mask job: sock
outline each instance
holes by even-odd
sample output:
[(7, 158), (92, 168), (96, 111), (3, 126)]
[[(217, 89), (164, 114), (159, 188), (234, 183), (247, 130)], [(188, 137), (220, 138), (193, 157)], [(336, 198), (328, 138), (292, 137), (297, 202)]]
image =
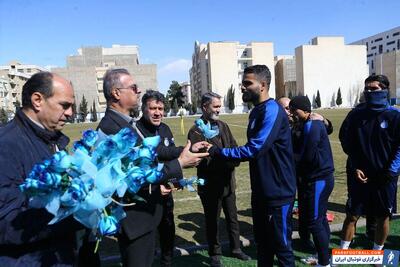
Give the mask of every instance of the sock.
[(385, 245), (379, 245), (374, 242), (373, 249), (374, 250), (382, 250), (384, 246)]
[(349, 249), (349, 248), (351, 241), (349, 241), (341, 240), (340, 248), (343, 249)]

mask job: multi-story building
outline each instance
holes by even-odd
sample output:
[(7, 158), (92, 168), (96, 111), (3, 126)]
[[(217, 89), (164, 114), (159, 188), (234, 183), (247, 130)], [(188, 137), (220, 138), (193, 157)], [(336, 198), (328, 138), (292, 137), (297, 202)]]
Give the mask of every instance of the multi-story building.
[[(371, 74), (382, 73), (378, 67), (377, 69), (377, 62), (381, 59), (380, 55), (391, 51), (400, 50), (400, 26), (390, 30), (376, 34), (372, 36), (364, 38), (360, 40), (350, 43), (352, 45), (365, 45), (367, 50), (367, 60), (369, 67), (369, 73)], [(379, 65), (382, 66), (382, 64)]]
[(16, 103), (19, 102), (21, 105), (22, 88), (26, 81), (34, 74), (38, 72), (45, 71), (49, 71), (42, 67), (35, 65), (26, 64), (22, 64), (16, 61), (11, 61), (8, 65), (0, 66), (0, 80), (1, 78), (0, 87), (0, 100), (1, 106), (8, 112), (14, 112)]
[(183, 94), (184, 98), (184, 101), (185, 105), (193, 103), (192, 102), (192, 97), (191, 86), (189, 82), (183, 82), (179, 84), (181, 86), (181, 90)]
[(319, 91), (321, 100), (321, 107), (330, 107), (335, 106), (338, 91), (340, 87), (342, 99), (342, 106), (346, 107), (350, 107), (357, 103), (360, 95), (364, 87), (363, 82), (368, 75), (368, 66), (366, 62), (366, 50), (364, 45), (345, 45), (343, 37), (317, 37), (312, 39), (310, 45), (304, 45), (300, 46), (295, 49), (296, 66), (296, 82), (299, 93), (306, 95), (314, 102), (317, 95), (317, 91)]
[(272, 74), (269, 93), (271, 97), (275, 97), (275, 86), (274, 67), (273, 44), (270, 42), (252, 42), (246, 45), (235, 42), (210, 42), (206, 45), (196, 41), (192, 58), (192, 67), (190, 70), (190, 75), (192, 90), (192, 95), (197, 97), (197, 101), (199, 101), (199, 97), (206, 92), (211, 91), (217, 93), (223, 97), (223, 107), (222, 111), (227, 112), (231, 112), (228, 107), (227, 98), (228, 90), (232, 88), (234, 95), (235, 108), (232, 112), (242, 112), (247, 111), (247, 105), (243, 104), (241, 90), (241, 83), (243, 75), (243, 70), (248, 66), (259, 64), (264, 64), (268, 66)]
[(95, 103), (96, 109), (100, 114), (100, 118), (104, 113), (106, 106), (106, 101), (103, 92), (103, 77), (106, 71), (110, 68), (125, 68), (133, 75), (136, 82), (143, 92), (149, 89), (157, 90), (156, 64), (139, 64), (139, 48), (135, 45), (121, 46), (123, 45), (112, 45), (111, 49), (98, 46), (92, 47), (83, 47), (78, 50), (78, 55), (67, 56), (67, 66), (64, 68), (53, 68), (52, 71), (70, 80), (74, 86), (76, 103), (79, 108), (83, 95), (88, 103), (88, 108)]
[(296, 64), (295, 57), (291, 55), (280, 55), (275, 57), (275, 75), (276, 97), (278, 99), (284, 96), (289, 97), (298, 95), (296, 84)]
[(387, 76), (390, 82), (390, 96), (392, 104), (400, 104), (400, 67), (399, 62), (400, 40), (400, 26), (390, 30), (379, 33), (369, 37), (367, 37), (350, 44), (362, 44), (366, 46), (367, 54), (367, 60), (369, 67), (369, 74), (383, 74)]

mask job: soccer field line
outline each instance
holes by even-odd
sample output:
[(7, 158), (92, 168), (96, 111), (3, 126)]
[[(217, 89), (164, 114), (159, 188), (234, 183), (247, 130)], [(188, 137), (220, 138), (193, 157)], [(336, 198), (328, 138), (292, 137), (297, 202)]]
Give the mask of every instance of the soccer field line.
[[(174, 202), (182, 202), (187, 201), (200, 200), (199, 196), (197, 194), (196, 197), (190, 197), (178, 199), (174, 198)], [(235, 192), (237, 196), (238, 195), (251, 193), (251, 190), (245, 190), (247, 191), (243, 191)]]

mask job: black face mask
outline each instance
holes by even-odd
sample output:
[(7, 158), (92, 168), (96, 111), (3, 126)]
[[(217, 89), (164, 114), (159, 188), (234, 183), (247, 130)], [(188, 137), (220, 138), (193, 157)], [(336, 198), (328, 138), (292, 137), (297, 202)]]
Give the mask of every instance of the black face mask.
[(389, 106), (388, 97), (389, 91), (386, 89), (382, 90), (372, 91), (364, 91), (364, 94), (367, 107), (372, 110), (376, 111), (380, 111), (385, 109)]

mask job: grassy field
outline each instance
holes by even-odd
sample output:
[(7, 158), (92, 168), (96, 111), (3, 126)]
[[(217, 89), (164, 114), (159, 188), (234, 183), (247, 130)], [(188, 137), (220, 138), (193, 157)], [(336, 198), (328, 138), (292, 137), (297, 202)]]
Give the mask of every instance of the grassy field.
[[(174, 192), (175, 204), (176, 241), (176, 246), (188, 246), (201, 244), (205, 244), (204, 223), (204, 218), (201, 204), (196, 194), (185, 191)], [(330, 212), (335, 215), (333, 224), (342, 223), (344, 218), (344, 205), (347, 197), (346, 178), (345, 170), (346, 156), (342, 151), (338, 137), (339, 128), (349, 109), (330, 109), (328, 110), (321, 110), (317, 112), (332, 120), (334, 131), (330, 136), (331, 143), (335, 165), (335, 187), (331, 195), (328, 208)], [(241, 235), (247, 237), (252, 237), (252, 225), (250, 203), (250, 188), (248, 163), (243, 163), (236, 169), (238, 217), (240, 223)], [(221, 119), (228, 123), (239, 145), (246, 144), (246, 131), (248, 119), (248, 114), (241, 114), (239, 115), (222, 115)], [(175, 139), (177, 145), (184, 145), (187, 139), (185, 134), (181, 134), (179, 118), (165, 118), (164, 122), (169, 125), (174, 135)], [(84, 124), (72, 124), (67, 126), (64, 132), (73, 140), (79, 139), (82, 131), (89, 128), (96, 128), (97, 124), (86, 123)], [(105, 242), (102, 246), (102, 255), (116, 254), (117, 250), (115, 246), (110, 245), (110, 242)], [(194, 123), (195, 117), (184, 117), (185, 133)], [(221, 228), (221, 240), (227, 240), (224, 217), (222, 217), (220, 226)], [(189, 169), (184, 171), (185, 176), (189, 177), (196, 174), (195, 169)], [(252, 266), (255, 264), (245, 265), (233, 265), (236, 266)], [(230, 264), (226, 266), (234, 266)]]

